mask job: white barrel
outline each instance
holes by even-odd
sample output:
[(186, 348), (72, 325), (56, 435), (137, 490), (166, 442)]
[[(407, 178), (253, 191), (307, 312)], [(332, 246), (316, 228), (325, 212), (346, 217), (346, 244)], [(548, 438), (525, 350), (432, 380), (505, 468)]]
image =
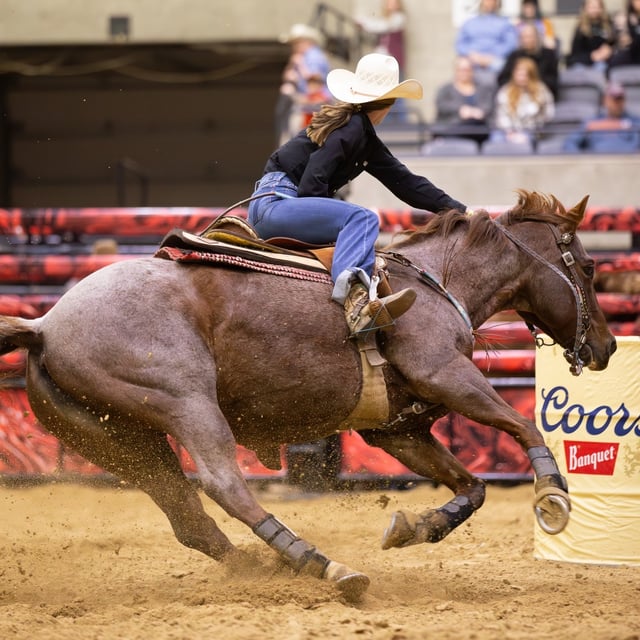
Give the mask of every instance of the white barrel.
[(534, 537), (534, 557), (542, 559), (584, 563), (640, 565), (640, 337), (619, 337), (617, 350), (605, 371), (593, 372), (585, 369), (581, 376), (573, 376), (559, 346), (539, 348), (536, 355), (536, 421), (557, 461), (562, 474), (567, 478), (572, 505), (570, 521), (565, 530), (556, 535), (547, 535), (536, 525)]

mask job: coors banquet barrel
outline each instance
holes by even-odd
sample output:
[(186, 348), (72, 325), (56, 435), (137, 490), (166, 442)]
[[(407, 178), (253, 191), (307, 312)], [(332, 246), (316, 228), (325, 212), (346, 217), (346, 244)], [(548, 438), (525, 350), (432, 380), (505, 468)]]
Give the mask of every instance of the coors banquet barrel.
[(605, 371), (595, 372), (585, 369), (581, 376), (572, 376), (563, 355), (563, 349), (557, 345), (540, 349), (536, 353), (536, 422), (568, 482), (572, 505), (570, 521), (565, 530), (553, 537), (536, 528), (534, 535), (534, 556), (541, 559), (599, 564), (621, 564), (640, 565), (640, 337), (619, 337), (617, 350)]

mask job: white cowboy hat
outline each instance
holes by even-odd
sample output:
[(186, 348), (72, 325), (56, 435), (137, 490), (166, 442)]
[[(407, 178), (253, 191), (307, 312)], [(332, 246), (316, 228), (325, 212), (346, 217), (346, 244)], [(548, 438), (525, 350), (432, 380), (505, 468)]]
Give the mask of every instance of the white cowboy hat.
[(376, 53), (372, 53), (361, 58), (356, 67), (355, 73), (342, 69), (335, 69), (329, 72), (327, 79), (327, 86), (332, 95), (340, 101), (355, 104), (359, 104), (383, 99), (400, 98), (419, 99), (423, 97), (423, 89), (421, 83), (413, 79), (409, 79), (399, 83), (399, 69), (398, 62), (394, 57)]
[(305, 24), (299, 23), (291, 26), (289, 33), (280, 36), (279, 40), (284, 43), (290, 43), (296, 40), (302, 40), (300, 39), (310, 40), (322, 46), (324, 41), (322, 33), (318, 29)]

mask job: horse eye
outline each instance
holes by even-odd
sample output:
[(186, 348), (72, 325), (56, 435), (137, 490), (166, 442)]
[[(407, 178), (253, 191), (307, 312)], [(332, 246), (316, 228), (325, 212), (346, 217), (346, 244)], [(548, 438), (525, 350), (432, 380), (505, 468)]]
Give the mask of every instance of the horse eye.
[(595, 267), (593, 263), (591, 263), (583, 266), (583, 271), (586, 277), (591, 278), (595, 275)]

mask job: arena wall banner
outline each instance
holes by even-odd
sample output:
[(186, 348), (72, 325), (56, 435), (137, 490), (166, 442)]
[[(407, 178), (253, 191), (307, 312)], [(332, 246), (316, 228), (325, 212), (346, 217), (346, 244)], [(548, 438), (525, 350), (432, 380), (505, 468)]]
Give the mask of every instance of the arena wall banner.
[(559, 346), (547, 347), (538, 351), (536, 358), (536, 421), (568, 482), (572, 503), (571, 518), (565, 530), (556, 535), (548, 535), (536, 527), (534, 538), (534, 556), (541, 559), (597, 564), (617, 564), (640, 565), (640, 337), (619, 337), (617, 350), (605, 371), (597, 372), (586, 370), (579, 376), (572, 376)]

